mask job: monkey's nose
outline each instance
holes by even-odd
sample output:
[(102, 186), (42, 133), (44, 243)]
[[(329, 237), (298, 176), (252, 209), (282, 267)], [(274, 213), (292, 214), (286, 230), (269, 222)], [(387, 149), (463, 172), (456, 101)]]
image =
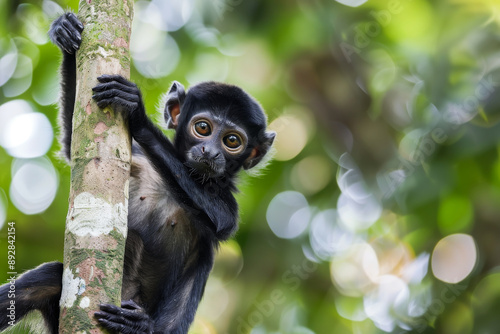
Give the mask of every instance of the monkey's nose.
[(212, 148), (208, 146), (202, 146), (201, 149), (202, 157), (205, 159), (212, 160), (217, 158), (220, 156), (220, 152), (216, 149)]
[(202, 154), (206, 157), (211, 157), (212, 155), (212, 151), (214, 150), (209, 147), (202, 146), (201, 149)]

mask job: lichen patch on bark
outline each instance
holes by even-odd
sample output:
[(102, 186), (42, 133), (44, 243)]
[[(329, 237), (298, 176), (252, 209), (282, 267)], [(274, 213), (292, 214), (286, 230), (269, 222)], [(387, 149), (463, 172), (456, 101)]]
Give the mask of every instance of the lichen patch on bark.
[(85, 292), (86, 284), (84, 280), (80, 277), (75, 278), (73, 274), (69, 268), (66, 268), (63, 273), (63, 286), (61, 294), (60, 304), (61, 308), (66, 307), (72, 307), (78, 296)]
[(114, 51), (108, 49), (108, 50), (105, 49), (101, 46), (99, 46), (98, 49), (98, 53), (104, 58), (106, 58), (112, 55), (114, 55)]
[(81, 237), (89, 235), (95, 237), (108, 234), (114, 229), (119, 232), (125, 237), (127, 233), (127, 216), (128, 210), (123, 203), (119, 203), (112, 206), (111, 204), (100, 198), (98, 198), (87, 192), (77, 194), (74, 200), (73, 205), (69, 212), (70, 219), (68, 219), (67, 226), (68, 231), (76, 235)]
[(88, 308), (90, 304), (90, 299), (87, 297), (83, 297), (81, 301), (80, 302), (79, 306), (82, 308)]

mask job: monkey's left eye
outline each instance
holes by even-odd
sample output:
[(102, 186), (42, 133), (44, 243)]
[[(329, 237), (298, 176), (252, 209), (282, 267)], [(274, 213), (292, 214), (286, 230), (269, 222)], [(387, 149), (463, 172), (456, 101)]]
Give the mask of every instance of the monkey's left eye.
[(206, 122), (204, 121), (200, 121), (196, 123), (195, 122), (194, 128), (195, 126), (195, 130), (199, 135), (204, 136), (208, 136), (212, 133), (210, 125)]
[(240, 137), (234, 134), (229, 134), (223, 138), (223, 141), (226, 146), (231, 149), (236, 149), (240, 147), (241, 145), (241, 141)]

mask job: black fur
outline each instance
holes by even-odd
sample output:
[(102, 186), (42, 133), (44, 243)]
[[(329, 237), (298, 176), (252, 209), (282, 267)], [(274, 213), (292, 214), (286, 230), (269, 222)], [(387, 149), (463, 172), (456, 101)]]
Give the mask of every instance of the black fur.
[(61, 137), (61, 141), (63, 145), (63, 154), (68, 158), (70, 154), (72, 126), (72, 113), (74, 105), (76, 90), (76, 65), (75, 54), (81, 43), (81, 33), (83, 30), (83, 25), (73, 13), (69, 12), (60, 17), (52, 23), (51, 28), (49, 32), (49, 36), (54, 43), (59, 46), (62, 52), (63, 56), (61, 67), (61, 87), (70, 89), (63, 91), (60, 97), (60, 106), (63, 112), (61, 113), (62, 123), (64, 130)]
[[(25, 273), (16, 279), (13, 285), (9, 283), (0, 286), (0, 331), (10, 326), (9, 322), (13, 321), (16, 323), (29, 312), (35, 309), (40, 310), (49, 327), (51, 333), (58, 333), (59, 301), (61, 294), (61, 290), (63, 267), (62, 263), (56, 262), (51, 262), (43, 264), (36, 268)], [(7, 309), (11, 306), (11, 301), (14, 301), (13, 318), (7, 316), (12, 313)]]
[[(165, 108), (165, 117), (168, 127), (176, 129), (174, 144), (148, 119), (139, 89), (135, 84), (117, 75), (104, 75), (98, 78), (99, 84), (93, 88), (95, 100), (99, 107), (111, 106), (126, 115), (134, 141), (133, 148), (129, 201), (128, 233), (125, 257), (121, 307), (105, 304), (94, 314), (103, 327), (123, 333), (187, 333), (203, 293), (218, 243), (230, 237), (237, 228), (238, 208), (232, 192), (236, 190), (233, 178), (241, 168), (252, 168), (262, 159), (272, 144), (275, 134), (266, 130), (266, 118), (259, 104), (238, 87), (220, 83), (204, 82), (191, 88), (186, 92), (181, 84), (175, 81), (168, 93)], [(32, 309), (41, 310), (52, 334), (57, 333), (62, 267), (61, 263), (48, 263), (25, 273), (15, 282), (19, 290), (17, 315), (19, 319)], [(75, 51), (79, 48), (83, 26), (72, 13), (66, 13), (52, 24), (49, 37), (63, 50), (61, 113), (63, 135), (62, 142), (64, 155), (70, 160), (72, 120), (75, 91)], [(8, 284), (0, 287), (0, 317), (5, 312)], [(8, 325), (4, 316), (0, 321), (0, 330)]]

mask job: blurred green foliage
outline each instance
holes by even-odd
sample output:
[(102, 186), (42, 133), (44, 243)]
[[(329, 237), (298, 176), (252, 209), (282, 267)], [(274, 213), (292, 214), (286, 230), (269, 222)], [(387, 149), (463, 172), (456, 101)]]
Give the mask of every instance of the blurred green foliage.
[[(242, 175), (240, 190), (241, 226), (234, 240), (223, 246), (191, 333), (416, 333), (496, 333), (500, 325), (496, 312), (500, 307), (500, 5), (497, 0), (372, 0), (368, 1), (300, 0), (255, 1), (225, 0), (206, 2), (184, 1), (193, 4), (193, 15), (181, 29), (167, 33), (180, 50), (178, 63), (167, 76), (155, 77), (133, 66), (131, 77), (142, 89), (147, 109), (153, 118), (160, 98), (174, 79), (187, 85), (199, 80), (217, 79), (240, 85), (262, 103), (278, 135), (276, 159), (258, 179)], [(6, 57), (14, 44), (19, 58), (15, 74), (0, 88), (0, 104), (22, 98), (57, 127), (56, 97), (60, 56), (45, 34), (53, 17), (49, 17), (55, 2), (1, 0), (0, 9), (0, 79), (7, 76)], [(0, 196), (6, 197), (6, 221), (16, 222), (16, 268), (19, 273), (46, 261), (61, 260), (70, 174), (69, 167), (56, 157), (59, 147), (55, 139), (47, 155), (58, 173), (58, 188), (53, 203), (43, 212), (29, 216), (15, 206), (11, 200), (14, 157), (0, 146)], [(268, 205), (274, 197), (287, 190), (303, 193), (308, 204), (298, 219), (269, 216)], [(5, 282), (7, 270), (7, 225), (0, 232), (0, 280)], [(446, 236), (462, 232), (473, 245), (471, 250), (464, 242), (433, 255), (435, 244), (452, 244)], [(284, 224), (299, 235), (280, 239), (274, 232), (284, 228)], [(77, 11), (78, 1), (55, 1), (63, 8)], [(136, 24), (146, 24), (137, 15)], [(168, 62), (175, 57), (170, 55), (161, 61)], [(148, 6), (143, 0), (135, 8)]]

